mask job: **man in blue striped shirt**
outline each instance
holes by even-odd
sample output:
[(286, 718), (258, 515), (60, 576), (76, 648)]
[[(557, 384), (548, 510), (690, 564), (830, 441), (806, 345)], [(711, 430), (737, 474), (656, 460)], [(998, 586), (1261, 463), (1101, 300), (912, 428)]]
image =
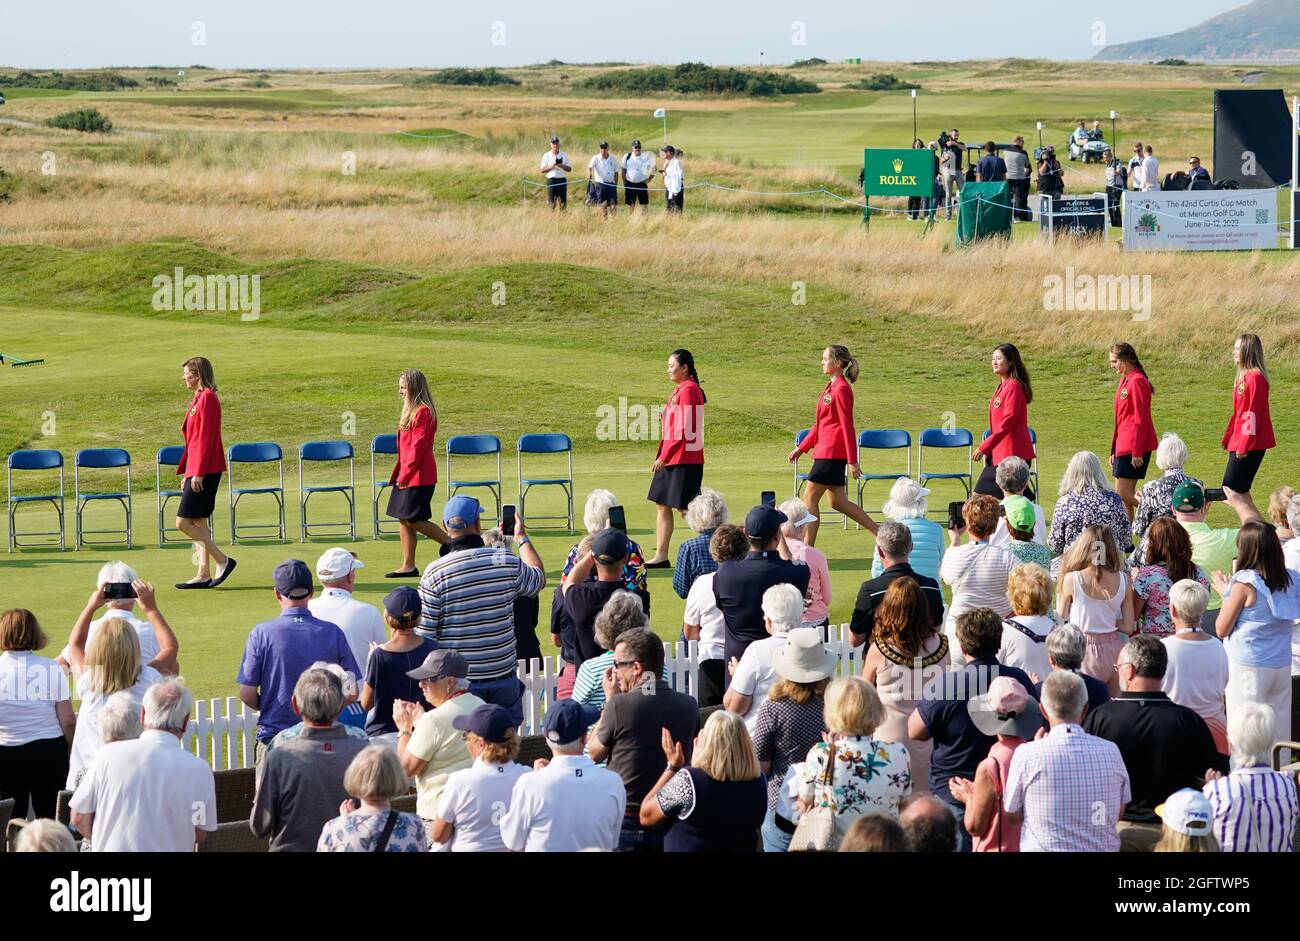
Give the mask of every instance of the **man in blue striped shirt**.
[(523, 721), (522, 684), (516, 677), (517, 661), (513, 608), (516, 597), (535, 597), (545, 585), (544, 566), (525, 531), (523, 518), (516, 516), (515, 543), (520, 550), (517, 557), (505, 547), (487, 548), (480, 534), (480, 503), (470, 496), (452, 496), (444, 507), (443, 522), (451, 539), (444, 548), (444, 554), (427, 567), (418, 586), (423, 608), (418, 633), (435, 641), (439, 647), (458, 651), (468, 662), (469, 691), (485, 702), (505, 707), (516, 726)]

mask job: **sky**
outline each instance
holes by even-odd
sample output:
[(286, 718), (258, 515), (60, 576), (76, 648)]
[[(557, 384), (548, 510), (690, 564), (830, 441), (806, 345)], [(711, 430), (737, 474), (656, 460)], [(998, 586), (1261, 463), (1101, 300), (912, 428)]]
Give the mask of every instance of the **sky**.
[(53, 68), (203, 64), (218, 68), (381, 68), (521, 65), (558, 59), (569, 62), (621, 61), (671, 63), (700, 60), (713, 64), (782, 64), (808, 57), (912, 61), (1010, 57), (1087, 60), (1102, 46), (1171, 33), (1243, 4), (1245, 0), (1148, 0), (1144, 3), (1108, 4), (1061, 0), (985, 4), (964, 0), (713, 0), (606, 4), (509, 0), (215, 0), (7, 0), (0, 8), (0, 67)]

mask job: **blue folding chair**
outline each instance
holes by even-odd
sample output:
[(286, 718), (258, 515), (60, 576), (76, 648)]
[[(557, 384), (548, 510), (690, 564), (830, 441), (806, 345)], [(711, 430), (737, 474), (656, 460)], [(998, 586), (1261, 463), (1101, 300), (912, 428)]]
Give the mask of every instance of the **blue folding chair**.
[[(560, 433), (532, 433), (520, 436), (517, 443), (519, 514), (530, 528), (557, 529), (561, 527), (550, 527), (534, 526), (535, 520), (564, 520), (567, 530), (573, 531), (573, 499), (572, 442), (568, 435)], [(567, 511), (564, 516), (544, 516), (530, 517), (524, 508), (527, 492), (534, 486), (559, 486), (566, 495)], [(522, 462), (524, 454), (565, 454), (568, 462), (567, 477), (523, 478)]]
[[(350, 442), (342, 440), (305, 442), (299, 447), (298, 468), (300, 503), (300, 542), (305, 542), (308, 536), (342, 536), (341, 527), (347, 527), (347, 534), (354, 542), (356, 538), (355, 484), (355, 468), (354, 451)], [(349, 520), (325, 521), (314, 524), (317, 528), (326, 528), (328, 532), (312, 532), (307, 513), (309, 497), (319, 493), (339, 493), (346, 499), (349, 510)], [(349, 473), (349, 483), (304, 485), (304, 465), (309, 462), (336, 462), (347, 461)]]
[(865, 487), (872, 481), (895, 481), (902, 477), (911, 475), (912, 438), (908, 431), (900, 429), (871, 429), (860, 431), (858, 438), (858, 450), (892, 450), (905, 449), (905, 469), (899, 473), (863, 473), (857, 483), (857, 504), (862, 508)]
[[(9, 454), (7, 459), (8, 517), (8, 551), (12, 552), (16, 547), (23, 548), (49, 545), (49, 542), (22, 543), (19, 536), (36, 536), (57, 535), (59, 550), (65, 550), (64, 499), (64, 461), (61, 452), (51, 449), (18, 450)], [(58, 529), (51, 531), (29, 531), (20, 533), (16, 529), (15, 513), (20, 505), (47, 502), (54, 506), (58, 516)], [(13, 471), (42, 471), (58, 469), (59, 480), (57, 493), (15, 496), (13, 486)]]
[[(501, 441), (494, 435), (486, 434), (456, 435), (446, 441), (446, 476), (448, 480), (449, 496), (454, 495), (458, 490), (480, 488), (490, 490), (496, 501), (495, 517), (500, 517), (501, 497)], [(452, 456), (492, 456), (496, 458), (496, 478), (470, 479), (456, 479), (452, 473)]]
[[(270, 494), (278, 505), (278, 524), (246, 524), (243, 529), (244, 538), (261, 538), (257, 535), (260, 531), (275, 529), (279, 539), (284, 543), (286, 531), (283, 478), (283, 455), (279, 445), (271, 442), (234, 444), (228, 448), (227, 457), (229, 484), (231, 542), (235, 543), (242, 537), (236, 518), (237, 507), (243, 496)], [(278, 486), (256, 487), (237, 487), (235, 481), (235, 464), (264, 464), (273, 462), (277, 465)]]
[[(793, 493), (796, 498), (801, 496), (802, 489), (808, 480), (808, 474), (799, 471), (799, 462), (803, 459), (801, 454), (794, 463), (793, 478)], [(819, 518), (824, 521), (827, 516), (839, 516), (843, 521), (843, 525), (847, 530), (847, 519), (836, 511), (828, 509), (823, 509)], [(803, 429), (796, 433), (794, 440), (795, 448), (799, 447), (810, 433), (811, 429)]]
[[(1035, 456), (1030, 463), (1030, 478), (1032, 482), (1032, 489), (1034, 493), (1034, 502), (1041, 504), (1040, 487), (1039, 483), (1037, 447), (1037, 437), (1035, 429), (1031, 427), (1029, 429), (1029, 435), (1035, 451)], [(987, 439), (991, 434), (991, 429), (985, 429), (983, 433), (982, 440)]]
[[(181, 489), (164, 488), (161, 482), (161, 468), (164, 466), (177, 467), (184, 450), (183, 445), (174, 445), (162, 448), (156, 454), (156, 500), (158, 535), (158, 544), (160, 548), (168, 544), (184, 544), (192, 542), (188, 538), (172, 539), (167, 536), (167, 527), (165, 521), (165, 510), (167, 502), (173, 498), (179, 498), (184, 494)], [(215, 535), (213, 517), (208, 517), (208, 530)]]
[(373, 538), (377, 539), (382, 535), (394, 535), (399, 533), (400, 527), (384, 530), (380, 521), (379, 508), (379, 501), (384, 490), (391, 487), (387, 477), (377, 477), (375, 455), (397, 456), (398, 452), (397, 434), (378, 434), (373, 437), (370, 446), (370, 455), (372, 490), (372, 526)]
[[(973, 434), (967, 429), (926, 428), (922, 431), (919, 439), (917, 469), (919, 483), (924, 487), (930, 480), (955, 480), (962, 484), (966, 495), (966, 500), (970, 499), (973, 486)], [(934, 450), (944, 450), (964, 447), (967, 451), (967, 472), (950, 471), (929, 473), (923, 471), (924, 454), (927, 448)]]
[[(87, 535), (124, 535), (127, 548), (132, 548), (131, 459), (129, 453), (122, 448), (103, 448), (99, 449), (81, 449), (76, 454), (74, 462), (75, 547), (117, 544), (116, 539), (99, 542), (87, 539)], [(83, 512), (91, 502), (106, 501), (117, 501), (123, 507), (125, 515), (125, 529), (86, 530), (83, 525)], [(124, 468), (126, 473), (126, 491), (92, 492), (82, 492), (80, 488), (80, 472), (83, 468), (89, 470), (112, 469)]]

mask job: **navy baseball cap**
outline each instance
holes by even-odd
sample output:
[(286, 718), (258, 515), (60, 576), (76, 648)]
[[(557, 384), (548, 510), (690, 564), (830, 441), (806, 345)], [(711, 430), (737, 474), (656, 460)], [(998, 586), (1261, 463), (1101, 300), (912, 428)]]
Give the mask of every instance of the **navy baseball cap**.
[(422, 613), (422, 603), (418, 592), (415, 588), (408, 586), (401, 586), (390, 591), (383, 600), (385, 610), (395, 621), (404, 622)]
[[(448, 528), (458, 529), (465, 528), (478, 522), (481, 514), (481, 505), (476, 498), (461, 495), (451, 497), (445, 505), (443, 513), (443, 522), (448, 524)], [(452, 521), (458, 519), (464, 522), (462, 526), (451, 525)]]
[(604, 564), (613, 564), (626, 558), (628, 554), (627, 547), (627, 536), (622, 530), (611, 527), (600, 531), (593, 537), (591, 551), (597, 562)]
[(464, 656), (451, 649), (440, 648), (429, 653), (420, 667), (406, 672), (407, 677), (415, 680), (457, 678), (466, 678), (468, 674), (468, 663)]
[(557, 136), (553, 136), (550, 140), (551, 143), (560, 143), (560, 138)]
[(785, 514), (771, 507), (761, 505), (753, 508), (747, 515), (745, 523), (745, 534), (751, 538), (766, 541), (776, 535), (782, 524), (786, 523), (788, 519)]
[(474, 709), (471, 713), (454, 717), (451, 724), (457, 731), (470, 732), (491, 743), (502, 743), (506, 741), (509, 733), (514, 727), (508, 712), (501, 706), (493, 704), (485, 704)]
[(640, 148), (642, 145), (640, 139), (636, 139), (631, 142), (631, 146), (634, 148)]
[(275, 589), (281, 596), (295, 600), (300, 600), (310, 596), (314, 588), (310, 569), (305, 562), (295, 559), (289, 559), (278, 565), (274, 571), (274, 581)]
[(585, 705), (568, 698), (552, 704), (546, 714), (543, 725), (543, 731), (547, 740), (553, 744), (562, 745), (577, 741), (593, 725), (599, 720), (601, 713), (596, 707)]

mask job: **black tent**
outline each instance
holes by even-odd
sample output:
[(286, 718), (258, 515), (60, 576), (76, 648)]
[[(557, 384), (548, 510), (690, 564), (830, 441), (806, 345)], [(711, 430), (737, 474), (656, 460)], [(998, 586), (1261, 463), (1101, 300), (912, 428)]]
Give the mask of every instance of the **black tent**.
[(1288, 184), (1295, 176), (1292, 147), (1293, 121), (1282, 90), (1233, 89), (1214, 91), (1214, 175), (1216, 182), (1235, 180), (1242, 189), (1264, 189)]

